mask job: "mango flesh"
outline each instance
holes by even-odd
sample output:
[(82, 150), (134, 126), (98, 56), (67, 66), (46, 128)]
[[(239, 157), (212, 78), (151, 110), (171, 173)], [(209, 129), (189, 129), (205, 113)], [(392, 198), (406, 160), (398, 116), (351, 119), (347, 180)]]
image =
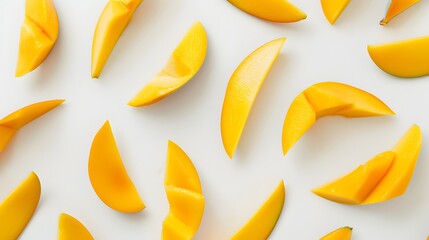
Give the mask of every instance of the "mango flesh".
[(98, 132), (94, 138), (91, 148), (88, 165), (88, 169), (90, 181), (94, 190), (100, 199), (107, 205), (114, 210), (126, 213), (131, 213), (138, 212), (144, 209), (145, 206), (129, 176), (122, 162), (109, 122), (107, 121)]
[(243, 60), (232, 75), (229, 81), (226, 91), (222, 110), (221, 121), (221, 134), (224, 147), (229, 157), (232, 158), (240, 138), (252, 106), (262, 85), (272, 66), (277, 58), (285, 40), (285, 38), (280, 38), (265, 44), (257, 49)]
[(347, 6), (349, 4), (350, 0), (321, 0), (321, 5), (325, 16), (332, 26)]
[(380, 21), (380, 25), (385, 25), (393, 18), (401, 13), (407, 9), (420, 1), (421, 0), (389, 0), (389, 4), (384, 18)]
[(92, 240), (94, 239), (90, 233), (82, 223), (80, 222), (75, 218), (67, 214), (63, 213), (62, 213), (59, 218), (58, 231), (58, 235), (57, 239), (60, 240), (77, 240), (75, 239), (84, 240)]
[(351, 238), (352, 232), (352, 228), (350, 227), (342, 227), (326, 235), (319, 240), (348, 240)]

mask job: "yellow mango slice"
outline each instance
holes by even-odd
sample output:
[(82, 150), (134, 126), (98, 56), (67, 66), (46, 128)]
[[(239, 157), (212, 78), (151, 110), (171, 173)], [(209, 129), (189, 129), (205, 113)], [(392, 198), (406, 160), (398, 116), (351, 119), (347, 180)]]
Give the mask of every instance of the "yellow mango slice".
[(77, 240), (75, 239), (84, 240), (92, 240), (94, 239), (90, 233), (82, 223), (80, 222), (75, 218), (67, 214), (63, 213), (62, 213), (59, 218), (58, 233), (58, 240)]
[(17, 131), (24, 126), (30, 122), (43, 115), (64, 102), (64, 100), (50, 100), (48, 101), (40, 102), (33, 104), (27, 106), (16, 111), (12, 113), (0, 120), (0, 152), (2, 152), (11, 140)]
[(307, 15), (287, 0), (254, 0), (250, 1), (246, 0), (227, 0), (236, 7), (245, 12), (256, 17), (269, 21), (276, 22), (287, 23), (292, 22), (296, 22), (301, 20), (306, 19)]
[(36, 69), (45, 59), (49, 54), (56, 42), (59, 30), (58, 17), (54, 6), (52, 0), (26, 0), (25, 15), (24, 22), (21, 28), (21, 32), (19, 46), (18, 60), (16, 70), (16, 77), (22, 76)]
[(388, 2), (388, 6), (385, 15), (385, 17), (380, 21), (380, 25), (385, 25), (393, 18), (401, 13), (407, 9), (420, 1), (421, 0), (389, 0)]
[(113, 49), (132, 17), (134, 12), (143, 0), (109, 0), (98, 20), (94, 34), (93, 41), (92, 51), (91, 74), (93, 78), (98, 78)]
[(425, 36), (423, 37), (417, 38), (379, 45), (368, 45), (368, 51), (370, 56), (374, 63), (382, 70), (394, 76), (405, 78), (411, 78), (429, 75), (429, 36)]
[(265, 202), (246, 224), (230, 239), (233, 240), (251, 240), (268, 239), (276, 224), (281, 214), (283, 208), (285, 197), (285, 190), (284, 183), (285, 182), (281, 181), (269, 198)]
[(321, 0), (321, 5), (325, 16), (332, 26), (347, 6), (349, 4), (350, 0)]
[(170, 208), (169, 213), (163, 223), (162, 236), (162, 240), (169, 240), (192, 239), (199, 227), (201, 222), (204, 210), (205, 202), (202, 192), (201, 185), (198, 174), (193, 164), (187, 155), (180, 147), (171, 141), (168, 144), (167, 163), (164, 184)]
[(109, 122), (107, 121), (98, 132), (94, 138), (90, 152), (88, 167), (89, 177), (94, 190), (100, 199), (111, 208), (117, 211), (128, 213), (138, 212), (144, 209), (145, 205), (141, 199), (135, 187), (127, 173), (120, 156)]
[(203, 25), (199, 22), (194, 23), (180, 43), (173, 52), (164, 68), (143, 87), (143, 89), (127, 104), (134, 107), (146, 106), (157, 102), (178, 90), (181, 87), (194, 77), (201, 67), (204, 62), (207, 51), (207, 37)]
[(32, 217), (38, 205), (41, 193), (41, 185), (38, 177), (33, 171), (0, 205), (0, 239), (17, 239), (24, 229)]
[(336, 202), (346, 204), (361, 204), (385, 175), (390, 167), (395, 155), (395, 153), (391, 151), (386, 152), (376, 156), (365, 164), (360, 166), (349, 174), (313, 190), (314, 193), (325, 199)]
[(326, 235), (319, 240), (348, 240), (351, 238), (352, 232), (352, 228), (350, 227), (342, 227)]
[(280, 38), (262, 45), (243, 60), (231, 76), (227, 87), (222, 110), (221, 123), (221, 133), (224, 147), (229, 157), (232, 158), (236, 148), (253, 104), (260, 89), (273, 64), (277, 58), (285, 40), (285, 38)]
[(290, 149), (299, 139), (315, 122), (319, 118), (326, 116), (343, 116), (348, 118), (393, 115), (394, 113), (390, 108), (379, 99), (373, 95), (360, 89), (345, 84), (334, 82), (322, 82), (311, 86), (298, 95), (292, 103), (286, 115), (283, 127), (282, 141), (283, 153), (286, 154)]

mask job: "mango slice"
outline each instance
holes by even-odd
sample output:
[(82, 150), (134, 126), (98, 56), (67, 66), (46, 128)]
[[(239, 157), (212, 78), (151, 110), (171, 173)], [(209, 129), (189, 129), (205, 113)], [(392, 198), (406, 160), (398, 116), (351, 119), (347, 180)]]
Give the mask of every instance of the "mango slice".
[(93, 78), (98, 78), (113, 49), (132, 17), (134, 12), (143, 0), (109, 0), (102, 13), (97, 23), (94, 34), (93, 41), (92, 51), (91, 74)]
[(251, 240), (268, 239), (276, 224), (281, 214), (283, 208), (285, 197), (285, 190), (284, 183), (285, 182), (281, 181), (269, 198), (265, 202), (246, 224), (230, 239), (233, 240)]
[(55, 44), (58, 37), (59, 28), (58, 17), (52, 0), (26, 0), (25, 13), (25, 17), (24, 22), (21, 28), (19, 47), (17, 66), (15, 75), (18, 77), (22, 76), (36, 69), (45, 59), (49, 54)]
[(141, 199), (135, 187), (127, 173), (120, 156), (109, 122), (106, 121), (94, 138), (91, 148), (88, 165), (89, 178), (94, 190), (100, 199), (107, 205), (114, 210), (126, 213), (131, 213), (138, 212), (144, 209), (145, 205)]
[(344, 84), (336, 82), (323, 82), (312, 85), (305, 90), (294, 99), (286, 115), (283, 127), (282, 142), (284, 156), (289, 150), (299, 139), (315, 122), (318, 119), (325, 116), (343, 116), (348, 118), (376, 116), (393, 115), (394, 113), (388, 106), (375, 96), (363, 90)]
[(157, 102), (178, 90), (181, 87), (194, 77), (201, 67), (204, 62), (207, 51), (207, 37), (203, 25), (199, 22), (195, 22), (180, 43), (173, 52), (164, 68), (144, 86), (144, 88), (127, 104), (134, 107), (146, 106)]
[(385, 17), (380, 21), (380, 25), (385, 25), (393, 18), (401, 13), (407, 9), (420, 1), (421, 0), (389, 0), (388, 2), (388, 6), (385, 15)]
[(0, 120), (0, 152), (2, 152), (11, 140), (18, 130), (30, 122), (34, 120), (43, 115), (64, 102), (64, 100), (50, 100), (48, 101), (44, 101), (29, 105), (16, 111), (12, 113)]
[(84, 240), (92, 240), (94, 239), (90, 233), (82, 223), (80, 222), (75, 218), (67, 214), (63, 213), (62, 213), (59, 218), (58, 233), (58, 240), (77, 240), (75, 239)]
[(173, 142), (169, 140), (168, 144), (167, 163), (164, 184), (170, 208), (169, 212), (163, 223), (162, 234), (162, 239), (169, 240), (192, 239), (199, 227), (202, 219), (205, 203), (200, 181), (198, 174), (192, 162), (183, 150)]
[(411, 78), (429, 75), (429, 36), (426, 36), (417, 38), (379, 45), (368, 45), (368, 53), (375, 64), (382, 70), (394, 76), (405, 78)]
[(0, 239), (17, 239), (24, 229), (32, 217), (38, 205), (41, 193), (41, 185), (38, 176), (32, 171), (29, 176), (0, 204)]
[(306, 19), (307, 15), (287, 0), (255, 0), (251, 1), (245, 0), (227, 0), (236, 7), (245, 12), (256, 17), (269, 21), (283, 23), (296, 22), (301, 20)]
[(321, 0), (321, 5), (325, 16), (332, 26), (347, 6), (349, 4), (350, 0)]
[(230, 79), (227, 87), (222, 110), (221, 123), (221, 133), (224, 147), (229, 157), (232, 158), (236, 148), (253, 104), (260, 89), (273, 64), (277, 58), (285, 40), (285, 38), (280, 38), (265, 44), (257, 49), (244, 59), (233, 73)]
[(348, 240), (351, 238), (352, 232), (352, 228), (347, 226), (338, 229), (326, 235), (319, 240)]

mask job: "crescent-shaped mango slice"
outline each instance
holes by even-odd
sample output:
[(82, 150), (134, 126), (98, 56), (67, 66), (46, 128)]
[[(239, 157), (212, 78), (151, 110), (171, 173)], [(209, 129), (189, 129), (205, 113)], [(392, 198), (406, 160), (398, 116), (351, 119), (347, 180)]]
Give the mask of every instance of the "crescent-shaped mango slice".
[(144, 209), (145, 206), (129, 176), (122, 162), (109, 122), (106, 121), (94, 138), (91, 148), (88, 165), (89, 178), (94, 190), (100, 199), (107, 205), (114, 210), (126, 213), (131, 213), (138, 212)]
[(237, 146), (252, 106), (262, 85), (272, 66), (277, 58), (286, 38), (280, 38), (262, 45), (243, 60), (233, 73), (230, 79), (227, 87), (223, 104), (221, 119), (221, 134), (224, 147), (229, 157), (232, 158)]
[(30, 122), (43, 115), (64, 102), (64, 100), (50, 100), (48, 101), (40, 102), (33, 104), (27, 106), (16, 111), (12, 113), (0, 120), (0, 152), (2, 152), (11, 140), (18, 130)]
[(322, 237), (320, 240), (348, 240), (351, 238), (352, 232), (352, 228), (347, 226), (338, 229)]
[(306, 19), (307, 15), (294, 5), (287, 0), (251, 0), (253, 1), (245, 0), (228, 0), (231, 4), (243, 11), (249, 14), (254, 16), (268, 21), (284, 23), (295, 22)]
[(429, 75), (429, 36), (426, 36), (417, 38), (379, 45), (368, 45), (368, 53), (375, 64), (382, 70), (394, 76), (405, 78), (411, 78)]
[(45, 59), (49, 54), (55, 44), (58, 37), (59, 28), (58, 17), (52, 0), (26, 0), (25, 13), (25, 18), (21, 28), (19, 47), (18, 60), (16, 70), (16, 77), (22, 76), (36, 69)]
[(97, 23), (94, 34), (92, 50), (91, 73), (93, 78), (98, 78), (113, 49), (132, 17), (134, 12), (143, 0), (109, 0), (102, 13)]
[(203, 216), (205, 202), (198, 174), (192, 162), (183, 150), (177, 145), (170, 140), (168, 144), (167, 163), (164, 184), (170, 208), (169, 213), (163, 222), (162, 235), (162, 240), (179, 240), (192, 239), (199, 227)]
[(389, 0), (388, 2), (388, 6), (385, 15), (385, 17), (380, 21), (380, 25), (385, 25), (393, 18), (401, 13), (407, 9), (420, 1), (421, 0)]
[(321, 0), (321, 5), (325, 16), (332, 26), (347, 6), (349, 4), (350, 0)]
[(32, 171), (29, 176), (0, 204), (0, 239), (18, 239), (18, 238), (32, 217), (38, 205), (41, 193), (41, 185), (38, 176)]
[(201, 67), (204, 62), (207, 51), (207, 47), (208, 43), (206, 33), (202, 24), (198, 21), (194, 23), (180, 43), (173, 52), (164, 68), (143, 87), (143, 89), (127, 104), (134, 107), (146, 106), (157, 102), (178, 90), (181, 87), (194, 77)]
[(334, 82), (323, 82), (312, 85), (305, 90), (294, 99), (288, 111), (284, 121), (282, 139), (283, 153), (286, 154), (289, 150), (299, 139), (315, 122), (318, 119), (325, 116), (343, 116), (349, 118), (377, 116), (390, 115), (395, 114), (390, 108), (374, 95), (360, 89), (345, 84)]
[(268, 239), (276, 224), (281, 214), (284, 205), (285, 197), (285, 190), (284, 183), (282, 180), (271, 195), (259, 209), (252, 217), (230, 240), (251, 240)]
[(94, 239), (90, 233), (87, 229), (80, 221), (73, 217), (67, 214), (63, 213), (61, 213), (59, 218), (58, 229), (58, 240), (77, 240), (75, 239), (84, 240), (92, 240)]
[(405, 192), (410, 181), (418, 158), (422, 142), (422, 138), (420, 130), (417, 125), (413, 125), (395, 146), (392, 150), (378, 155), (365, 164), (360, 166), (355, 170), (345, 176), (313, 190), (314, 193), (325, 199), (339, 203), (348, 204), (370, 204), (385, 201), (400, 196)]

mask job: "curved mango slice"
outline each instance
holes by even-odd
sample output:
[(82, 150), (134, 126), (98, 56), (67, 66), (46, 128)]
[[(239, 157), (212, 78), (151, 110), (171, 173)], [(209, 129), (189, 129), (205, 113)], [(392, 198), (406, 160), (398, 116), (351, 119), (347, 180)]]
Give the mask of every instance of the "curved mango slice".
[(321, 0), (321, 5), (325, 16), (332, 26), (347, 6), (349, 4), (350, 0)]
[(265, 44), (254, 51), (239, 65), (230, 78), (226, 91), (222, 110), (221, 123), (221, 133), (224, 147), (229, 157), (232, 158), (233, 156), (254, 101), (268, 73), (278, 56), (285, 39), (286, 38), (280, 38)]
[(92, 240), (94, 239), (90, 233), (81, 222), (80, 222), (75, 218), (67, 214), (63, 213), (62, 213), (59, 218), (58, 233), (58, 240), (73, 240), (77, 239), (82, 240)]
[(419, 77), (429, 75), (429, 36), (422, 37), (385, 44), (375, 45), (368, 45), (368, 51), (371, 58), (376, 65), (385, 72), (398, 77), (408, 78)]
[(90, 152), (88, 167), (89, 177), (94, 190), (100, 199), (107, 205), (113, 209), (122, 212), (129, 213), (138, 212), (144, 209), (145, 206), (129, 176), (128, 175), (120, 157), (112, 131), (109, 122), (107, 121), (98, 132), (94, 138)]
[(326, 235), (319, 240), (348, 240), (351, 238), (352, 232), (352, 228), (350, 227), (342, 227)]
[(33, 171), (0, 205), (0, 239), (17, 239), (32, 217), (38, 205), (41, 193), (41, 185), (38, 177)]
[(380, 25), (385, 25), (393, 18), (407, 9), (420, 1), (421, 0), (389, 0), (389, 1), (386, 13), (385, 12), (385, 17), (380, 21)]
[(113, 49), (132, 17), (134, 12), (143, 0), (109, 0), (98, 20), (94, 34), (93, 41), (92, 51), (91, 74), (93, 78), (98, 78)]
[(169, 213), (163, 222), (162, 239), (169, 240), (192, 239), (199, 227), (202, 219), (205, 203), (198, 174), (193, 164), (187, 155), (180, 147), (171, 141), (169, 141), (168, 146), (167, 163), (164, 184), (170, 208)]
[(245, 0), (227, 0), (236, 7), (245, 12), (256, 17), (269, 21), (276, 22), (287, 23), (292, 22), (296, 22), (301, 20), (306, 19), (307, 15), (287, 0), (255, 0), (251, 1)]
[(283, 208), (285, 197), (285, 190), (284, 183), (285, 182), (281, 181), (269, 198), (265, 202), (246, 224), (230, 239), (233, 240), (249, 240), (268, 239), (276, 224), (279, 218)]
[(379, 99), (373, 95), (365, 91), (345, 84), (334, 82), (323, 82), (312, 85), (305, 90), (294, 99), (285, 118), (283, 128), (282, 143), (284, 156), (289, 150), (299, 139), (315, 122), (318, 119), (325, 116), (343, 116), (348, 118), (393, 115), (394, 113), (390, 108)]
[(29, 105), (14, 112), (10, 114), (4, 118), (0, 120), (0, 152), (2, 152), (11, 140), (17, 131), (22, 127), (56, 107), (64, 102), (64, 100), (50, 100), (46, 101), (37, 103)]
[(207, 50), (207, 37), (203, 25), (199, 22), (193, 23), (193, 25), (171, 55), (167, 63), (164, 68), (127, 104), (134, 107), (146, 106), (157, 102), (178, 90), (181, 87), (189, 81), (199, 70), (204, 62)]
[(55, 44), (58, 37), (59, 27), (57, 14), (52, 0), (26, 0), (25, 17), (21, 30), (17, 67), (16, 68), (16, 77), (22, 76), (36, 69), (46, 58)]

